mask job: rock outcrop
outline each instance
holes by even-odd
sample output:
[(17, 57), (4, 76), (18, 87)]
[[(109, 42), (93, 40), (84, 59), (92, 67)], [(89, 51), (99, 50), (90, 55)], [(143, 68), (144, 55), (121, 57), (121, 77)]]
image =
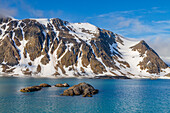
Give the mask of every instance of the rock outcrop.
[(44, 83), (43, 83), (38, 86), (42, 87), (51, 87), (51, 85)]
[(20, 90), (20, 92), (31, 92), (38, 91), (42, 89), (40, 86), (30, 86), (32, 87), (27, 87)]
[(62, 84), (56, 84), (55, 87), (69, 87), (70, 85), (66, 83)]
[(83, 95), (83, 97), (93, 97), (91, 96), (98, 93), (98, 90), (97, 89), (93, 89), (95, 88), (89, 84), (85, 83), (81, 83), (77, 85), (75, 85), (73, 86), (64, 91), (63, 94), (60, 95), (65, 96), (70, 96), (79, 95)]
[(44, 83), (43, 83), (38, 86), (33, 86), (24, 88), (19, 91), (21, 92), (32, 92), (41, 90), (43, 87), (51, 87), (51, 85)]

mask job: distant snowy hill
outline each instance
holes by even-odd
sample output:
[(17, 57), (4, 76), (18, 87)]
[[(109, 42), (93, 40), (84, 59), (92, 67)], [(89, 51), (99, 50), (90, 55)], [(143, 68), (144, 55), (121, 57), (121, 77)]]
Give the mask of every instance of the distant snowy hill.
[(163, 77), (169, 73), (170, 73), (170, 69), (166, 63), (162, 60), (154, 50), (147, 45), (145, 41), (141, 41), (133, 39), (128, 39), (121, 36), (110, 31), (103, 29), (97, 27), (88, 23), (70, 23), (57, 18), (47, 19), (29, 19), (19, 20), (12, 18), (0, 18), (0, 71), (1, 75), (7, 74), (8, 75), (21, 76), (60, 77), (92, 77), (105, 75), (112, 76), (127, 76), (133, 78), (150, 77), (155, 76), (159, 77), (159, 76)]

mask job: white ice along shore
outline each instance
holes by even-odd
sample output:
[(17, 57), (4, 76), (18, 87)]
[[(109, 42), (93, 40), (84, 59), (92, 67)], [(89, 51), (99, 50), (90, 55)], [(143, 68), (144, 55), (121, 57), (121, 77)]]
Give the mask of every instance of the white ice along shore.
[(107, 76), (126, 76), (132, 78), (170, 78), (170, 67), (168, 67), (154, 50), (147, 45), (145, 41), (142, 41), (134, 39), (125, 38), (119, 35), (107, 30), (99, 28), (91, 24), (87, 23), (70, 23), (57, 18), (45, 19), (29, 19), (19, 20), (12, 18), (0, 18), (0, 75), (4, 75), (24, 77), (26, 76), (39, 77), (84, 77)]

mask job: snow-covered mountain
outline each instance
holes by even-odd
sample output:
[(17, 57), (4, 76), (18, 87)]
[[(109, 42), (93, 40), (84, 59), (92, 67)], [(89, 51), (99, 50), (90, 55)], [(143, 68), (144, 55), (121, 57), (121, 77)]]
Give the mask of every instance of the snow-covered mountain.
[(51, 77), (55, 76), (62, 77), (83, 77), (81, 76), (89, 77), (100, 76), (104, 75), (113, 76), (126, 76), (134, 78), (142, 77), (161, 76), (167, 75), (170, 73), (170, 69), (167, 65), (158, 55), (154, 50), (147, 45), (145, 41), (141, 41), (133, 39), (128, 39), (121, 36), (110, 31), (103, 29), (97, 27), (88, 23), (70, 23), (57, 18), (47, 19), (27, 19), (19, 20), (12, 18), (0, 18), (0, 71), (1, 75), (5, 74), (9, 75), (20, 76), (32, 76)]

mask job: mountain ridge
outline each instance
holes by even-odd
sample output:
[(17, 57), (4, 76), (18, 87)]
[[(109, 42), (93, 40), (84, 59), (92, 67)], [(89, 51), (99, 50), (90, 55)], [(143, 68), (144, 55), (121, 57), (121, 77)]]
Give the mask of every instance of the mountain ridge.
[(45, 76), (52, 77), (50, 76), (61, 77), (61, 76), (68, 77), (91, 77), (104, 75), (115, 76), (127, 76), (132, 78), (139, 77), (164, 76), (170, 72), (169, 67), (163, 61), (155, 51), (147, 45), (145, 41), (136, 41), (125, 38), (108, 30), (102, 29), (91, 24), (87, 23), (71, 23), (62, 20), (58, 18), (46, 19), (27, 19), (19, 20), (12, 18), (0, 18), (0, 63), (1, 67), (0, 72), (3, 73), (7, 73), (8, 75), (25, 76)]

